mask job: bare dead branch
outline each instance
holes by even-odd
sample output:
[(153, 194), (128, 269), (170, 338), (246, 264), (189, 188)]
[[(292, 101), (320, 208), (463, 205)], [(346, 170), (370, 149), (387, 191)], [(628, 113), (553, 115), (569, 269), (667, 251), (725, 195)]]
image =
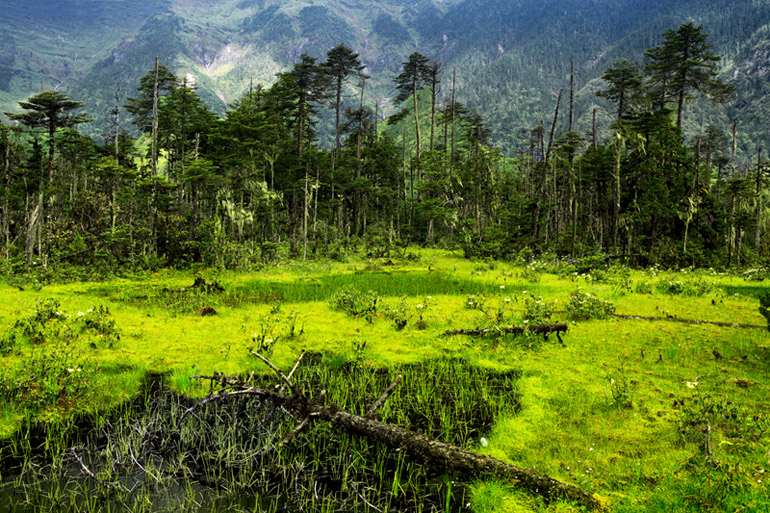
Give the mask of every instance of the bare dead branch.
[[(291, 379), (294, 374), (298, 368), (305, 354), (305, 353), (304, 349), (299, 356), (293, 367), (289, 373), (287, 377), (290, 382), (292, 380)], [(285, 385), (286, 387), (285, 383), (281, 388), (281, 392), (285, 392)]]
[(94, 480), (101, 485), (105, 485), (84, 463), (80, 455), (78, 455), (74, 447), (71, 451), (76, 460), (79, 464), (83, 472)]
[(767, 329), (766, 325), (762, 325), (746, 324), (703, 320), (679, 318), (671, 316), (661, 317), (652, 317), (629, 315), (612, 314), (611, 317), (623, 320), (635, 320), (662, 321), (675, 322), (695, 325), (702, 324), (714, 325), (722, 327), (745, 328)]
[(402, 381), (402, 375), (398, 375), (395, 379), (391, 384), (369, 408), (366, 413), (364, 417), (372, 417), (376, 412), (385, 402), (392, 394), (396, 388)]
[(281, 439), (277, 444), (273, 444), (261, 450), (257, 453), (257, 457), (262, 457), (267, 455), (273, 452), (277, 448), (290, 442), (294, 437), (305, 429), (309, 424), (309, 419), (310, 418), (306, 417), (291, 431), (286, 434)]
[(272, 369), (292, 392), (293, 394), (297, 395), (301, 395), (287, 376), (279, 369), (267, 358), (256, 352), (252, 351), (249, 353), (261, 360)]
[(596, 496), (577, 487), (557, 480), (531, 469), (520, 467), (446, 443), (441, 442), (398, 426), (386, 424), (377, 420), (349, 413), (332, 404), (310, 401), (303, 395), (288, 396), (272, 390), (262, 390), (251, 387), (247, 389), (218, 394), (209, 399), (232, 397), (240, 395), (257, 395), (268, 401), (272, 401), (303, 419), (294, 431), (305, 428), (304, 423), (321, 420), (331, 423), (338, 431), (382, 443), (395, 450), (402, 450), (418, 461), (441, 468), (457, 471), (473, 477), (496, 477), (512, 481), (531, 492), (549, 499), (565, 499), (590, 509), (600, 509), (600, 501)]
[(351, 485), (351, 486), (360, 499), (370, 508), (378, 512), (382, 513), (382, 510), (378, 508), (368, 501), (359, 491), (354, 485)]
[(298, 368), (302, 360), (306, 353), (304, 350), (303, 350), (295, 363), (288, 376), (290, 380)]
[(186, 410), (181, 417), (179, 422), (181, 423), (188, 415), (193, 413), (200, 408), (211, 402), (225, 400), (233, 397), (247, 395), (259, 395), (264, 391), (251, 387), (245, 389), (226, 392), (222, 390), (215, 394), (210, 393), (203, 399)]

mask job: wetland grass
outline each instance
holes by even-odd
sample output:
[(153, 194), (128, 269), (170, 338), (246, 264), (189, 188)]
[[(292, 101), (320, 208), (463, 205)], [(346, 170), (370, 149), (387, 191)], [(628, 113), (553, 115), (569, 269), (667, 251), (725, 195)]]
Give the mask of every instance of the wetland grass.
[[(193, 273), (167, 272), (104, 283), (46, 284), (41, 288), (1, 285), (0, 379), (5, 388), (0, 405), (4, 494), (16, 485), (40, 511), (86, 491), (72, 511), (103, 511), (123, 507), (83, 472), (70, 447), (102, 481), (119, 483), (133, 492), (120, 496), (131, 507), (150, 504), (169, 511), (281, 511), (301, 508), (286, 501), (297, 499), (305, 511), (437, 511), (466, 509), (477, 512), (577, 512), (564, 502), (549, 503), (498, 481), (463, 483), (463, 476), (445, 476), (411, 463), (405, 455), (383, 450), (365, 440), (349, 440), (320, 425), (270, 454), (273, 470), (255, 469), (246, 457), (292, 428), (292, 420), (273, 424), (260, 409), (249, 422), (224, 410), (207, 413), (214, 422), (184, 424), (172, 437), (168, 415), (160, 424), (133, 427), (143, 413), (125, 406), (138, 395), (142, 404), (158, 400), (142, 386), (145, 375), (162, 374), (165, 385), (194, 398), (208, 390), (190, 378), (196, 374), (265, 372), (248, 354), (258, 341), (274, 340), (272, 359), (281, 369), (291, 365), (302, 350), (321, 355), (305, 369), (308, 391), (326, 388), (335, 401), (359, 413), (387, 384), (392, 372), (404, 372), (405, 381), (380, 412), (390, 422), (409, 426), (598, 493), (613, 512), (652, 511), (770, 511), (767, 479), (770, 438), (767, 431), (735, 428), (766, 423), (770, 340), (765, 330), (669, 323), (666, 316), (746, 324), (765, 324), (757, 301), (767, 282), (705, 270), (582, 268), (551, 262), (533, 262), (525, 266), (501, 262), (472, 262), (445, 251), (420, 250), (421, 259), (391, 266), (382, 261), (312, 262), (275, 266), (254, 274), (212, 272), (205, 278), (221, 283), (225, 291), (186, 291), (196, 281)], [(446, 330), (523, 324), (529, 314), (548, 314), (551, 322), (570, 322), (563, 346), (538, 339), (439, 337)], [(507, 386), (515, 395), (503, 410), (493, 405), (494, 425), (464, 421), (482, 410), (477, 398), (500, 393), (486, 388), (472, 389), (464, 372), (491, 372), (497, 376), (512, 372)], [(329, 299), (346, 286), (378, 293), (377, 312), (368, 317), (334, 309)], [(17, 331), (14, 340), (6, 336), (18, 320), (33, 318), (39, 300), (56, 299), (69, 321), (49, 319), (40, 331)], [(92, 416), (92, 442), (55, 432), (85, 415)], [(412, 384), (404, 367), (430, 362), (462, 361), (445, 372), (438, 365)], [(567, 305), (578, 290), (602, 301), (570, 318)], [(703, 431), (682, 433), (683, 425), (698, 426), (698, 418), (711, 425), (711, 459), (705, 457)], [(76, 318), (101, 305), (108, 309), (96, 330)], [(719, 417), (694, 407), (706, 395), (723, 408)], [(47, 391), (42, 407), (30, 408), (16, 398), (19, 389), (26, 398)], [(602, 318), (610, 306), (620, 315), (658, 317), (656, 321)], [(60, 341), (72, 350), (57, 360), (45, 357)], [(31, 378), (26, 368), (42, 370), (54, 361), (59, 372)], [(262, 444), (238, 442), (249, 428), (261, 433)], [(84, 387), (68, 379), (75, 365), (83, 369)], [(201, 318), (199, 310), (212, 305), (219, 315)], [(457, 404), (450, 409), (430, 400), (433, 395)], [(111, 319), (120, 337), (105, 341)], [(24, 470), (9, 475), (7, 461)], [(182, 406), (192, 399), (170, 395)], [(542, 301), (527, 308), (525, 297)], [(40, 332), (48, 342), (32, 340)], [(57, 483), (51, 471), (66, 478)]]
[[(142, 400), (87, 429), (78, 430), (78, 446), (69, 448), (66, 435), (56, 439), (56, 447), (44, 455), (31, 455), (6, 478), (0, 494), (20, 512), (57, 511), (84, 512), (114, 510), (131, 511), (442, 511), (451, 504), (451, 511), (465, 511), (469, 499), (461, 476), (449, 476), (414, 461), (406, 454), (389, 451), (372, 442), (339, 434), (326, 425), (314, 425), (287, 445), (268, 452), (264, 449), (277, 443), (293, 426), (293, 420), (272, 404), (253, 399), (209, 404), (181, 422), (182, 414), (193, 402), (164, 388), (161, 380), (151, 383)], [(319, 355), (298, 370), (296, 378), (312, 391), (329, 390), (328, 399), (349, 410), (364, 410), (398, 372), (404, 376), (403, 385), (383, 408), (382, 416), (414, 430), (467, 447), (476, 445), (481, 435), (487, 434), (498, 415), (515, 411), (518, 403), (515, 373), (495, 373), (474, 368), (461, 361), (433, 361), (391, 369), (373, 369), (353, 360), (339, 366)], [(255, 384), (270, 388), (275, 380), (268, 376), (256, 378)]]

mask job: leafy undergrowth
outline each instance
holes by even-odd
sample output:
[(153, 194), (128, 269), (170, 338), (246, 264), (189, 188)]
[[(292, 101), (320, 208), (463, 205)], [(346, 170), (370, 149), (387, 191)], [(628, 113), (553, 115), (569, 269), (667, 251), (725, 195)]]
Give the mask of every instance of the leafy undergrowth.
[[(320, 354), (342, 370), (352, 362), (375, 370), (445, 358), (460, 359), (467, 367), (518, 373), (519, 410), (502, 413), (478, 450), (594, 491), (607, 500), (611, 511), (770, 510), (765, 475), (770, 472), (766, 393), (770, 344), (758, 300), (763, 283), (710, 271), (631, 271), (620, 268), (584, 270), (536, 262), (526, 265), (466, 261), (447, 251), (422, 251), (418, 259), (400, 262), (294, 263), (252, 274), (212, 273), (203, 276), (222, 285), (222, 291), (193, 288), (194, 274), (168, 271), (148, 278), (18, 288), (0, 285), (0, 324), (4, 329), (0, 339), (0, 429), (6, 438), (37, 419), (62, 422), (85, 411), (105, 411), (137, 395), (146, 374), (166, 374), (173, 388), (193, 398), (206, 393), (190, 377), (215, 372), (234, 374), (256, 370), (251, 350), (267, 353), (280, 368), (289, 368), (302, 350)], [(572, 511), (570, 504), (545, 503), (504, 483), (488, 481), (474, 484), (468, 499), (474, 511)], [(477, 338), (440, 335), (448, 329), (487, 328), (558, 321), (571, 323), (563, 345), (531, 335)], [(758, 329), (672, 323), (664, 318), (673, 317), (758, 325)], [(36, 322), (37, 310), (58, 301), (55, 316)], [(612, 314), (656, 317), (664, 320), (619, 320)], [(426, 389), (409, 393), (415, 402), (431, 391)]]

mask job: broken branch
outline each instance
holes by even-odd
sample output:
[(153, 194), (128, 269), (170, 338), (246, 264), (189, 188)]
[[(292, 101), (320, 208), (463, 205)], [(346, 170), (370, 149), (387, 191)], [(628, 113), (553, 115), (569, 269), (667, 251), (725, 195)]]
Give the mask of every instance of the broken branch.
[(660, 321), (665, 321), (674, 322), (697, 325), (700, 324), (705, 324), (723, 327), (744, 328), (748, 328), (767, 329), (767, 326), (726, 322), (679, 318), (671, 316), (661, 317), (652, 317), (642, 316), (624, 315), (612, 314), (611, 317), (623, 320), (637, 320)]
[(300, 395), (298, 391), (288, 377), (279, 369), (268, 359), (257, 352), (251, 351), (250, 354), (256, 357), (262, 361), (272, 369), (292, 392), (296, 395)]
[(402, 379), (402, 375), (398, 375), (395, 379), (391, 384), (370, 407), (366, 412), (365, 417), (372, 417), (376, 412), (392, 394), (396, 387), (401, 383)]

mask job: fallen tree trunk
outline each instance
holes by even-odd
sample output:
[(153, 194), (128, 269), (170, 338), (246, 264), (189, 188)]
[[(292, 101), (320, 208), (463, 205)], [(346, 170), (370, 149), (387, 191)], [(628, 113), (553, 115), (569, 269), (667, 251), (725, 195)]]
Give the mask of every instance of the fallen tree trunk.
[(492, 457), (478, 454), (453, 445), (431, 439), (423, 435), (409, 431), (398, 426), (389, 425), (376, 420), (362, 417), (340, 410), (334, 411), (323, 406), (319, 412), (319, 417), (330, 422), (339, 430), (349, 434), (363, 436), (370, 440), (376, 440), (396, 450), (405, 452), (413, 458), (426, 464), (459, 472), (467, 476), (479, 477), (491, 477), (514, 481), (520, 486), (547, 499), (563, 499), (591, 509), (599, 509), (600, 503), (595, 496), (575, 486), (561, 482), (531, 469), (515, 466)]
[(481, 336), (499, 336), (505, 334), (509, 334), (520, 335), (525, 333), (542, 334), (546, 340), (551, 333), (556, 333), (559, 342), (563, 344), (561, 337), (561, 333), (565, 333), (568, 329), (568, 325), (564, 323), (552, 324), (535, 325), (527, 327), (500, 327), (480, 329), (481, 328), (471, 329), (465, 329), (447, 330), (441, 335), (446, 336), (458, 335)]
[[(529, 469), (510, 464), (489, 456), (478, 454), (454, 445), (438, 441), (395, 425), (387, 424), (375, 419), (377, 407), (384, 403), (401, 380), (400, 376), (372, 405), (365, 416), (353, 414), (325, 402), (325, 391), (321, 391), (319, 400), (311, 400), (298, 389), (291, 380), (265, 358), (253, 352), (256, 357), (260, 358), (276, 372), (284, 383), (284, 387), (269, 390), (230, 383), (228, 388), (209, 395), (191, 408), (183, 415), (182, 419), (206, 403), (244, 395), (254, 395), (280, 406), (297, 418), (299, 424), (280, 443), (286, 443), (313, 421), (327, 421), (340, 432), (381, 443), (396, 451), (401, 451), (418, 461), (442, 469), (459, 472), (471, 478), (481, 478), (490, 477), (508, 480), (532, 493), (537, 494), (549, 500), (562, 499), (589, 509), (601, 509), (601, 504), (598, 497), (575, 486), (556, 480), (533, 469)], [(292, 391), (291, 396), (283, 392), (286, 388)], [(199, 376), (214, 381), (218, 376), (209, 377)], [(276, 448), (270, 446), (267, 451)]]
[(748, 324), (735, 323), (716, 321), (700, 320), (679, 318), (671, 316), (661, 317), (653, 317), (641, 316), (625, 315), (611, 314), (611, 317), (623, 320), (636, 320), (659, 321), (665, 321), (682, 323), (695, 325), (704, 324), (726, 327), (743, 328), (750, 328), (767, 329), (767, 326)]

